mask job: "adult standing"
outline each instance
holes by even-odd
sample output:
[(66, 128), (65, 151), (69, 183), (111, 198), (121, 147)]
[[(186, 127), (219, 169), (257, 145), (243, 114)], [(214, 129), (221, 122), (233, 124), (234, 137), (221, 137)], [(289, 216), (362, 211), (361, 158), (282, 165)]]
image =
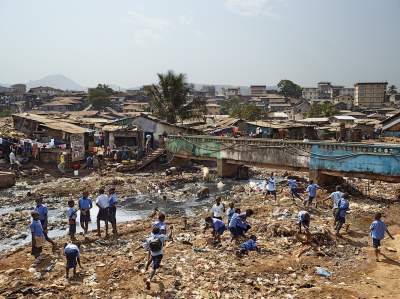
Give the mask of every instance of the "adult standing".
[(109, 214), (108, 216), (112, 226), (114, 236), (117, 236), (116, 214), (116, 206), (118, 202), (118, 199), (115, 188), (113, 186), (109, 191), (109, 206), (108, 210)]
[(61, 153), (59, 157), (59, 163), (57, 167), (58, 167), (59, 171), (63, 174), (65, 174), (65, 154), (63, 153)]
[(89, 193), (88, 191), (84, 191), (81, 198), (79, 200), (78, 204), (80, 212), (80, 224), (82, 228), (84, 230), (84, 234), (85, 236), (88, 232), (89, 222), (91, 222), (90, 210), (92, 207), (92, 201), (89, 197)]
[(109, 215), (108, 211), (109, 205), (109, 199), (105, 192), (104, 188), (100, 188), (99, 191), (99, 195), (96, 200), (96, 205), (98, 206), (99, 210), (97, 216), (97, 233), (100, 238), (101, 236), (100, 225), (100, 221), (104, 221), (105, 223), (106, 233), (106, 237), (108, 237), (108, 227)]

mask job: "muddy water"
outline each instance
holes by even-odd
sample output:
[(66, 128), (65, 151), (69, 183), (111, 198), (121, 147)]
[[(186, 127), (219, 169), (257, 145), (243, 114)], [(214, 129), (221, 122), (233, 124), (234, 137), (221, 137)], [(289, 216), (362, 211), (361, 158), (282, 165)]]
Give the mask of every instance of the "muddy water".
[[(207, 183), (194, 183), (177, 185), (161, 191), (152, 193), (141, 194), (126, 198), (120, 205), (117, 210), (117, 223), (141, 219), (145, 218), (156, 208), (169, 214), (176, 214), (190, 216), (194, 216), (196, 212), (209, 210), (216, 196), (222, 196), (230, 192), (233, 186), (238, 184), (261, 183), (257, 180), (245, 181), (221, 180), (224, 184), (223, 188), (217, 188), (217, 182)], [(60, 219), (65, 219), (67, 206), (64, 206), (68, 198), (54, 198), (51, 202), (47, 199), (49, 210), (49, 237), (52, 238), (63, 236), (68, 233), (68, 226), (60, 224)], [(0, 240), (0, 251), (8, 250), (28, 243), (32, 240), (27, 226), (24, 231), (20, 231), (18, 235), (13, 236), (10, 238)], [(1, 196), (12, 199), (17, 194), (25, 194), (29, 188), (22, 184), (1, 192)], [(5, 205), (7, 206), (0, 207), (0, 215), (4, 215), (21, 209), (28, 210), (34, 209), (30, 204), (25, 204), (18, 207)], [(203, 187), (208, 187), (210, 191), (210, 196), (202, 200), (197, 199), (196, 192)], [(91, 211), (91, 230), (96, 229), (96, 216), (99, 209), (94, 205)], [(77, 224), (77, 233), (82, 232), (79, 222)], [(163, 195), (167, 196), (167, 201), (163, 200)], [(78, 212), (78, 222), (80, 217), (80, 213)]]

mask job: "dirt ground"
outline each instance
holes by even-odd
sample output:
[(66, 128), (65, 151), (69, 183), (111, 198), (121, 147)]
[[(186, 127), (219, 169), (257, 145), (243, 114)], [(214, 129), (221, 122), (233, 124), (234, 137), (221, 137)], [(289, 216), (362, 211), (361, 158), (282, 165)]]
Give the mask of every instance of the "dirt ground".
[[(188, 225), (184, 226), (184, 218), (174, 215), (167, 215), (168, 227), (174, 226), (174, 241), (167, 244), (161, 268), (149, 290), (144, 289), (144, 280), (149, 276), (144, 270), (147, 254), (141, 246), (143, 240), (149, 235), (155, 216), (142, 220), (119, 224), (120, 238), (99, 238), (92, 232), (86, 241), (82, 235), (77, 236), (81, 244), (82, 269), (78, 269), (77, 277), (66, 280), (65, 275), (65, 261), (61, 249), (67, 238), (57, 239), (58, 249), (53, 250), (48, 242), (43, 250), (45, 258), (37, 268), (33, 267), (33, 258), (30, 254), (30, 246), (21, 247), (10, 253), (3, 253), (0, 262), (0, 297), (9, 298), (170, 298), (400, 298), (400, 288), (398, 284), (400, 273), (400, 249), (399, 202), (382, 203), (368, 199), (361, 195), (352, 197), (350, 201), (351, 211), (348, 216), (349, 230), (340, 237), (334, 236), (332, 228), (332, 214), (329, 206), (323, 204), (311, 209), (311, 228), (312, 238), (310, 243), (305, 242), (304, 235), (297, 235), (296, 216), (302, 208), (300, 201), (293, 203), (284, 183), (278, 190), (278, 203), (271, 198), (265, 199), (263, 195), (238, 185), (223, 200), (227, 203), (232, 201), (243, 210), (253, 208), (256, 214), (248, 220), (253, 227), (249, 233), (257, 235), (260, 251), (238, 258), (235, 254), (238, 244), (230, 241), (229, 233), (225, 231), (221, 246), (216, 247), (210, 243), (210, 232), (203, 233), (203, 215), (187, 218)], [(384, 238), (382, 249), (385, 255), (378, 264), (375, 260), (368, 229), (376, 211), (384, 212), (386, 222), (395, 239)], [(322, 267), (333, 274), (327, 278), (315, 275), (315, 267)], [(135, 188), (135, 181), (123, 182), (124, 189)], [(329, 193), (325, 189), (318, 195), (320, 199), (325, 198)], [(376, 184), (372, 187), (378, 194), (382, 185)]]

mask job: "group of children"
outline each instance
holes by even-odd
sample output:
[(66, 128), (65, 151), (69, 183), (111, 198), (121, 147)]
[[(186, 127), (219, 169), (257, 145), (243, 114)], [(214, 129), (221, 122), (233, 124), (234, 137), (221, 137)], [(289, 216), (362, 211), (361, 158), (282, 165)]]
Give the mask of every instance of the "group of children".
[[(204, 232), (211, 228), (215, 245), (220, 244), (222, 236), (227, 229), (231, 232), (231, 242), (244, 236), (252, 228), (246, 220), (254, 214), (253, 209), (247, 209), (244, 213), (231, 202), (227, 210), (222, 202), (221, 197), (217, 197), (215, 203), (211, 209), (211, 216), (206, 216)], [(145, 267), (146, 271), (152, 264), (152, 269), (149, 276), (145, 281), (146, 288), (150, 288), (151, 281), (160, 267), (167, 241), (172, 241), (172, 235), (173, 227), (171, 226), (168, 234), (164, 214), (160, 212), (157, 220), (152, 226), (152, 231), (150, 235), (145, 241), (143, 246), (148, 252), (148, 259)], [(55, 243), (47, 236), (48, 209), (38, 197), (35, 209), (32, 213), (32, 222), (30, 226), (32, 234), (32, 254), (36, 259), (35, 264), (39, 261), (45, 239), (55, 247)], [(74, 201), (69, 199), (67, 212), (69, 225), (69, 232), (72, 243), (64, 244), (64, 254), (66, 258), (66, 276), (68, 279), (70, 268), (76, 275), (76, 265), (81, 266), (80, 257), (80, 248), (75, 239), (77, 211), (74, 207)], [(95, 204), (100, 208), (97, 217), (97, 232), (100, 237), (100, 220), (106, 221), (106, 236), (108, 232), (108, 221), (112, 224), (114, 233), (116, 234), (116, 221), (115, 217), (117, 198), (114, 187), (109, 189), (109, 196), (105, 195), (104, 188), (101, 188)], [(333, 204), (334, 227), (337, 235), (345, 222), (346, 214), (349, 208), (348, 195), (341, 191), (341, 187), (337, 186), (335, 191), (325, 200), (331, 199)], [(370, 227), (373, 246), (375, 248), (376, 260), (379, 261), (381, 241), (386, 233), (393, 238), (383, 221), (381, 213), (377, 213), (373, 222)], [(84, 192), (77, 205), (81, 213), (80, 222), (86, 236), (90, 219), (90, 210), (93, 205), (88, 193)], [(236, 251), (237, 256), (240, 257), (250, 251), (259, 250), (256, 235), (251, 235), (247, 240), (239, 245)], [(300, 234), (303, 227), (308, 239), (310, 235), (309, 231), (311, 218), (310, 212), (301, 209), (298, 214), (298, 227)], [(315, 198), (319, 186), (311, 181), (306, 190), (310, 194), (304, 206), (310, 205)], [(296, 179), (291, 178), (288, 182), (293, 199), (301, 197), (298, 192)], [(273, 172), (268, 180), (268, 193), (276, 198), (276, 185)], [(227, 219), (226, 224), (224, 220), (225, 214)]]
[[(35, 198), (36, 206), (31, 214), (32, 220), (30, 227), (32, 238), (32, 247), (31, 254), (35, 257), (35, 261), (34, 265), (38, 265), (41, 260), (42, 249), (45, 241), (50, 242), (55, 250), (57, 244), (48, 237), (48, 209), (43, 203), (42, 198)], [(100, 188), (98, 197), (95, 202), (99, 209), (97, 217), (97, 230), (98, 236), (101, 236), (100, 229), (100, 220), (105, 221), (106, 233), (108, 237), (108, 222), (111, 222), (114, 235), (117, 236), (116, 215), (116, 206), (118, 199), (114, 188), (109, 188), (109, 196), (105, 195), (104, 188)], [(76, 231), (76, 223), (78, 210), (74, 207), (75, 203), (73, 199), (69, 199), (67, 213), (69, 228), (69, 233), (72, 243), (64, 244), (64, 251), (67, 261), (66, 269), (68, 278), (69, 269), (73, 268), (75, 273), (77, 264), (80, 265), (79, 254), (79, 246), (75, 237)], [(89, 229), (89, 222), (91, 221), (90, 210), (93, 206), (92, 201), (89, 197), (89, 194), (86, 190), (78, 202), (78, 206), (80, 213), (80, 224), (84, 232), (85, 238)], [(28, 191), (27, 196), (28, 198), (33, 195)]]

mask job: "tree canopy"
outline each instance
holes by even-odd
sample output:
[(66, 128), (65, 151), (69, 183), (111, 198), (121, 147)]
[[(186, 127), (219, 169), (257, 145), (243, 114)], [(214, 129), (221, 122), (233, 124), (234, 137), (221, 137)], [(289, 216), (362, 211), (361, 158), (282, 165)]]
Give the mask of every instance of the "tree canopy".
[(232, 97), (231, 99), (226, 101), (222, 104), (221, 111), (224, 114), (228, 114), (232, 117), (238, 118), (246, 120), (251, 121), (262, 119), (264, 114), (262, 109), (253, 104), (243, 101), (238, 97)]
[(115, 92), (110, 88), (110, 87), (105, 84), (98, 84), (96, 88), (89, 89), (89, 96), (88, 94), (89, 103), (92, 104), (95, 109), (103, 109), (106, 107), (111, 106), (110, 96)]
[(300, 98), (302, 95), (302, 87), (289, 80), (281, 80), (278, 84), (279, 91), (284, 95), (288, 97)]
[(176, 74), (171, 70), (164, 74), (157, 74), (159, 81), (158, 85), (154, 85), (146, 91), (151, 97), (151, 108), (154, 114), (158, 117), (165, 120), (170, 123), (176, 123), (178, 118), (182, 120), (199, 115), (202, 115), (205, 111), (205, 99), (194, 96), (190, 96), (191, 89), (189, 84), (187, 83), (185, 74)]
[(338, 112), (336, 108), (332, 103), (328, 102), (326, 102), (319, 104), (315, 104), (311, 105), (310, 109), (307, 115), (309, 117), (329, 117), (334, 115)]

